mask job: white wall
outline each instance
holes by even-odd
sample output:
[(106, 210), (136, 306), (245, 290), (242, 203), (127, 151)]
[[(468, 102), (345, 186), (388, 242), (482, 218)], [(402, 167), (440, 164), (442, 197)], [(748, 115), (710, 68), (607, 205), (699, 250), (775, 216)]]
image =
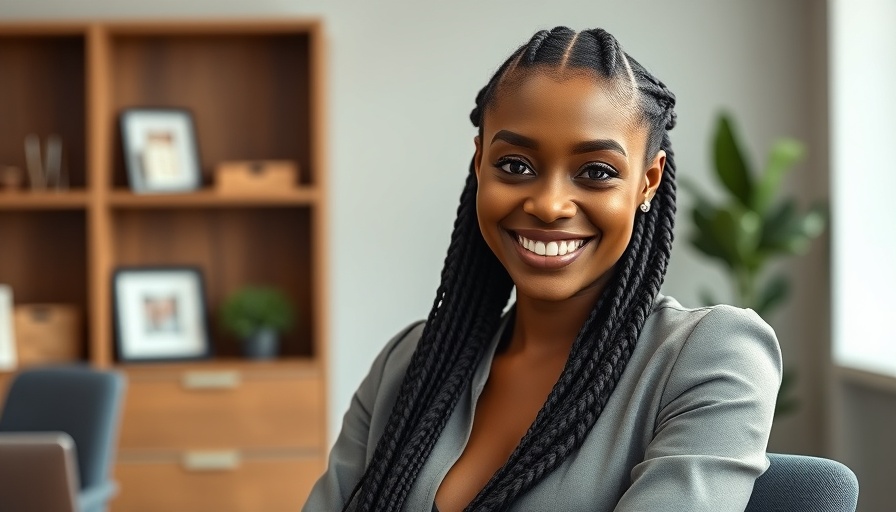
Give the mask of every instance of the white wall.
[(829, 46), (830, 58), (830, 122), (832, 198), (833, 342), (835, 364), (861, 371), (837, 370), (831, 396), (831, 443), (834, 456), (846, 463), (858, 476), (861, 490), (858, 511), (863, 512), (881, 512), (893, 510), (894, 493), (891, 476), (896, 472), (896, 448), (891, 440), (896, 424), (896, 335), (893, 328), (894, 303), (891, 292), (896, 286), (896, 214), (892, 208), (896, 177), (888, 158), (896, 132), (896, 104), (892, 96), (896, 86), (896, 37), (891, 28), (896, 16), (896, 4), (890, 0), (830, 0)]
[[(758, 165), (772, 139), (783, 134), (804, 138), (816, 152), (825, 146), (813, 129), (825, 119), (812, 105), (818, 90), (813, 74), (812, 15), (818, 3), (811, 0), (763, 1), (723, 0), (663, 1), (567, 0), (519, 2), (510, 0), (433, 2), (414, 0), (332, 1), (111, 0), (0, 0), (0, 18), (71, 18), (271, 16), (315, 15), (324, 18), (330, 45), (329, 141), (331, 168), (332, 340), (331, 433), (338, 431), (342, 413), (375, 354), (391, 335), (413, 320), (425, 317), (433, 300), (459, 194), (472, 151), (473, 128), (467, 119), (475, 94), (506, 55), (538, 29), (564, 23), (576, 29), (600, 26), (615, 34), (627, 50), (667, 83), (679, 97), (679, 124), (672, 136), (680, 174), (703, 180), (708, 174), (708, 137), (715, 111), (723, 106), (733, 111)], [(690, 252), (685, 242), (687, 200), (681, 201), (678, 242), (664, 291), (694, 305), (699, 282), (717, 287), (723, 275)], [(777, 323), (787, 357), (799, 367), (818, 342), (826, 352), (827, 340), (803, 331), (806, 312), (825, 306), (826, 292), (815, 294), (800, 285), (795, 295), (806, 304)], [(803, 372), (804, 413), (785, 424), (781, 445), (800, 451), (819, 450), (820, 437), (804, 428), (819, 411), (813, 367)], [(797, 172), (796, 182), (810, 177), (814, 185), (793, 187), (803, 198), (826, 194), (826, 168), (816, 166), (824, 160), (812, 160)], [(797, 266), (798, 283), (807, 283), (813, 269), (825, 275), (823, 250), (818, 249), (813, 264)]]
[(891, 29), (896, 17), (896, 3), (889, 0), (833, 0), (830, 30), (831, 74), (831, 132), (833, 221), (834, 355), (838, 363), (896, 377), (896, 335), (892, 325), (893, 304), (891, 293), (896, 286), (896, 215), (893, 209), (893, 194), (896, 189), (896, 175), (890, 162), (893, 142), (896, 137), (896, 102), (893, 97), (896, 86), (896, 33)]

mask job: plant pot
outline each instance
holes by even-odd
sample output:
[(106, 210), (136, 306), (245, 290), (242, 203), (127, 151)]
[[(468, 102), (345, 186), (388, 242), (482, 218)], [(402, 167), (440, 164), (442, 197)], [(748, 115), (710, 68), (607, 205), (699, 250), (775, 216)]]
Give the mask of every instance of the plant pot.
[(276, 330), (270, 329), (265, 329), (259, 331), (252, 336), (243, 340), (242, 346), (244, 356), (253, 359), (271, 359), (276, 358), (279, 352), (279, 334)]

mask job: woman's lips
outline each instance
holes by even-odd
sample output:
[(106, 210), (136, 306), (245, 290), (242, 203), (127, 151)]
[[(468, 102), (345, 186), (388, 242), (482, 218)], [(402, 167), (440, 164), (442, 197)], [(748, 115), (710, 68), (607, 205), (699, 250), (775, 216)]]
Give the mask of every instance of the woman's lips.
[(558, 231), (543, 231), (521, 230), (507, 232), (513, 243), (520, 258), (529, 265), (541, 269), (557, 269), (567, 266), (577, 259), (583, 252), (584, 248), (593, 237), (585, 237), (571, 233)]

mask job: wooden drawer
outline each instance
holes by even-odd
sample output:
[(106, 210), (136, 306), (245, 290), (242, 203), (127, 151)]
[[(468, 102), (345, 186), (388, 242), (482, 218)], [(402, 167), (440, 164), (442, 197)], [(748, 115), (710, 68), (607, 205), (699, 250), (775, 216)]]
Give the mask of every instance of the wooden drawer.
[(228, 470), (190, 470), (176, 460), (152, 462), (120, 461), (116, 466), (115, 477), (120, 487), (119, 495), (111, 503), (111, 512), (157, 512), (162, 511), (197, 512), (295, 512), (301, 509), (314, 483), (324, 470), (323, 458), (284, 457), (247, 457), (236, 468)]
[(318, 373), (286, 370), (257, 372), (249, 370), (216, 369), (167, 372), (128, 371), (129, 381), (120, 440), (121, 454), (138, 451), (238, 448), (242, 449), (279, 448), (324, 449), (324, 401), (321, 378)]

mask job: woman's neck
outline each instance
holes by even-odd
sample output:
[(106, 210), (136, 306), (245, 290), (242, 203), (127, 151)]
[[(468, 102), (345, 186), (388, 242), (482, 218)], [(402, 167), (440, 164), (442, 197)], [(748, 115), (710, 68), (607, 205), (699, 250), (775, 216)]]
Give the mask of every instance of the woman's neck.
[(504, 354), (512, 354), (541, 357), (560, 356), (564, 357), (568, 356), (573, 343), (596, 303), (600, 290), (589, 290), (590, 293), (584, 293), (560, 302), (540, 300), (518, 295), (512, 336)]

